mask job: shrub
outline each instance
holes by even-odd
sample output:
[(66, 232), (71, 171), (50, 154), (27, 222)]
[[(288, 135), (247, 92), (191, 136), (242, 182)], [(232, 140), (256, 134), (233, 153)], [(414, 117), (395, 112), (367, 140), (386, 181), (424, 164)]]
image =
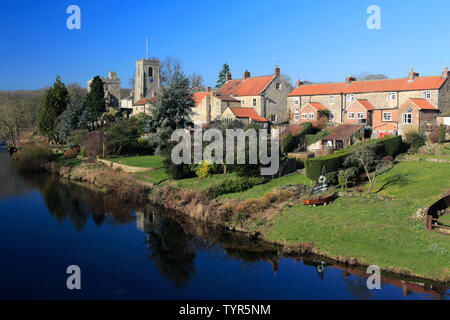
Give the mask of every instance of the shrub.
[(80, 146), (76, 146), (64, 152), (64, 158), (67, 159), (72, 159), (76, 157), (79, 154), (81, 150)]
[(417, 150), (424, 145), (425, 145), (425, 137), (417, 132), (415, 131), (410, 131), (406, 133), (405, 136), (410, 148)]
[(196, 173), (199, 178), (206, 178), (209, 174), (209, 170), (210, 172), (211, 167), (206, 161), (202, 160), (201, 165), (200, 163), (197, 167)]
[(445, 129), (443, 124), (440, 124), (439, 128), (439, 132), (438, 141), (440, 143), (444, 143), (445, 141)]
[(18, 169), (22, 171), (40, 171), (44, 170), (45, 166), (52, 158), (53, 154), (49, 146), (44, 144), (36, 143), (28, 143), (21, 148), (14, 156), (14, 162)]
[(298, 150), (302, 150), (306, 148), (306, 134), (307, 134), (311, 133), (313, 125), (309, 122), (305, 122), (307, 123), (302, 124), (302, 127), (300, 131), (294, 136), (290, 136), (293, 138), (288, 138), (290, 135), (284, 138), (287, 141), (282, 141), (283, 148), (282, 149), (285, 153), (294, 151)]
[(393, 135), (389, 136), (386, 136), (379, 140), (383, 145), (384, 147), (384, 153), (393, 157), (397, 155), (401, 152), (402, 142), (402, 137), (398, 135), (397, 136)]
[(207, 196), (211, 199), (215, 198), (221, 195), (229, 193), (241, 192), (246, 190), (256, 185), (264, 183), (266, 180), (266, 178), (259, 176), (261, 177), (242, 177), (230, 178), (226, 179), (219, 183), (210, 187), (205, 191)]
[(439, 127), (435, 126), (432, 126), (430, 131), (429, 138), (432, 143), (438, 143), (439, 139)]

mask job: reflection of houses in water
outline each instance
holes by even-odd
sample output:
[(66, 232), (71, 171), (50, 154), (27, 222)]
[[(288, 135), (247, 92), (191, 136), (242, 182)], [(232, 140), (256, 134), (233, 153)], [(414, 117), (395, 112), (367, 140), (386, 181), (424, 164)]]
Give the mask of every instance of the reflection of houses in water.
[(153, 228), (153, 221), (155, 220), (154, 211), (149, 208), (145, 208), (140, 210), (136, 210), (136, 224), (137, 229), (145, 233), (146, 233), (150, 232)]
[[(437, 299), (443, 299), (446, 295), (447, 287), (443, 284), (438, 283), (434, 284), (430, 282), (417, 282), (407, 281), (400, 279), (388, 277), (381, 275), (381, 281), (383, 286), (389, 284), (401, 289), (404, 297), (407, 297), (409, 294), (414, 293), (420, 295), (428, 295), (432, 298)], [(321, 280), (324, 280), (324, 274), (326, 266), (335, 269), (339, 269), (343, 272), (341, 274), (343, 279), (347, 279), (351, 274), (365, 280), (367, 278), (371, 275), (366, 273), (364, 268), (352, 268), (344, 265), (336, 264), (331, 264), (324, 261), (304, 257), (294, 259), (296, 263), (302, 260), (304, 265), (311, 266), (315, 268)]]

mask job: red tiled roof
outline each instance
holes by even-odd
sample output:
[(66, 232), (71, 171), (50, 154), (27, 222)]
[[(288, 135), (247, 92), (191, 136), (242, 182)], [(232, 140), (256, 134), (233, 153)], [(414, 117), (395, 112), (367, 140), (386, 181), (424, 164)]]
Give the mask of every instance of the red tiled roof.
[(268, 122), (268, 120), (263, 117), (259, 116), (253, 108), (242, 108), (236, 107), (238, 108), (230, 108), (230, 109), (236, 117), (241, 118), (249, 118), (257, 122)]
[(218, 95), (248, 96), (259, 95), (269, 84), (273, 80), (273, 75), (268, 76), (254, 77), (244, 79), (230, 80), (225, 83), (217, 92)]
[(413, 98), (409, 98), (410, 101), (415, 104), (418, 108), (422, 110), (422, 109), (433, 110), (438, 110), (438, 109), (425, 99)]
[(315, 102), (311, 102), (307, 104), (311, 105), (314, 109), (319, 110), (326, 110), (326, 109), (321, 103)]
[(195, 107), (197, 107), (201, 102), (204, 98), (204, 97), (210, 93), (207, 92), (195, 92), (193, 95), (193, 99), (195, 103)]
[(363, 127), (359, 125), (342, 124), (338, 126), (329, 134), (321, 140), (343, 140), (348, 138), (352, 135), (357, 131)]
[(216, 96), (215, 97), (222, 101), (224, 101), (239, 102), (241, 101), (231, 96), (227, 95), (218, 95)]
[(299, 133), (303, 126), (301, 125), (291, 125), (287, 127), (286, 127), (280, 135), (280, 137), (282, 137), (286, 135), (291, 134), (292, 136), (296, 136)]
[(151, 103), (155, 102), (156, 98), (157, 97), (153, 97), (149, 99), (141, 99), (137, 101), (134, 105), (143, 105), (149, 102), (150, 103)]
[(357, 100), (367, 111), (371, 111), (375, 109), (374, 107), (368, 100), (364, 99), (357, 99)]
[(410, 78), (373, 80), (363, 81), (354, 81), (347, 85), (345, 83), (331, 83), (323, 84), (303, 85), (294, 89), (288, 96), (318, 95), (322, 95), (346, 93), (346, 94), (353, 93), (383, 92), (396, 91), (426, 90), (437, 89), (441, 88), (446, 79), (440, 76), (432, 76), (428, 77), (416, 77), (413, 81), (409, 81)]

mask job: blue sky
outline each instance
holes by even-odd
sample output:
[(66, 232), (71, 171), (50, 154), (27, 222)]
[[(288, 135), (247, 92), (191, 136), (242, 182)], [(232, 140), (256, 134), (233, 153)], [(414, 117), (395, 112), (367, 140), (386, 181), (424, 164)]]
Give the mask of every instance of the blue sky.
[[(145, 57), (145, 37), (149, 38), (150, 55), (162, 59), (168, 56), (180, 58), (187, 74), (195, 72), (203, 76), (206, 84), (214, 85), (223, 62), (229, 63), (234, 78), (239, 78), (246, 68), (254, 75), (272, 74), (275, 64), (294, 80), (298, 78), (317, 82), (344, 81), (347, 75), (364, 72), (383, 73), (392, 78), (406, 76), (412, 67), (422, 75), (438, 75), (446, 64), (450, 64), (450, 42), (448, 36), (450, 29), (450, 0), (419, 1), (411, 0), (348, 0), (344, 1), (306, 0), (239, 0), (217, 1), (195, 0), (186, 1), (130, 0), (100, 0), (6, 1), (2, 0), (0, 14), (1, 44), (0, 53), (0, 90), (35, 89), (52, 84), (58, 73), (65, 83), (78, 82), (85, 87), (88, 79), (97, 74), (105, 76), (109, 70), (115, 70), (122, 81), (122, 86), (126, 88), (135, 68), (135, 60)], [(81, 30), (68, 30), (66, 26), (67, 6), (77, 4), (81, 10)], [(381, 8), (381, 30), (370, 30), (366, 27), (367, 7), (374, 4)]]

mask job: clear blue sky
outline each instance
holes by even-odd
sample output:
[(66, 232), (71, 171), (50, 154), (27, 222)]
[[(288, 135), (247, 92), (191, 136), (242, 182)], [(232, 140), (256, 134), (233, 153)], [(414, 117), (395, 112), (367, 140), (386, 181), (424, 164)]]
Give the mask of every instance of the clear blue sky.
[[(219, 70), (224, 62), (230, 64), (233, 76), (238, 79), (246, 68), (254, 75), (272, 74), (275, 64), (294, 80), (298, 78), (317, 82), (344, 81), (347, 75), (364, 72), (383, 73), (390, 77), (405, 77), (412, 66), (420, 75), (437, 75), (450, 60), (450, 0), (417, 1), (413, 0), (348, 0), (344, 1), (306, 0), (231, 0), (225, 1), (185, 0), (147, 1), (119, 0), (74, 0), (32, 1), (17, 0), (1, 2), (0, 19), (1, 40), (0, 61), (0, 90), (35, 89), (51, 84), (59, 73), (65, 83), (78, 82), (85, 87), (88, 79), (97, 74), (105, 76), (109, 70), (115, 70), (122, 81), (122, 86), (126, 88), (135, 68), (135, 60), (145, 57), (145, 36), (149, 38), (150, 55), (162, 59), (167, 56), (180, 58), (187, 74), (194, 72), (201, 74), (209, 85), (215, 84)], [(66, 25), (66, 7), (76, 3), (81, 9), (81, 30), (67, 30)], [(366, 27), (367, 7), (373, 3), (381, 8), (381, 30), (370, 30)]]

